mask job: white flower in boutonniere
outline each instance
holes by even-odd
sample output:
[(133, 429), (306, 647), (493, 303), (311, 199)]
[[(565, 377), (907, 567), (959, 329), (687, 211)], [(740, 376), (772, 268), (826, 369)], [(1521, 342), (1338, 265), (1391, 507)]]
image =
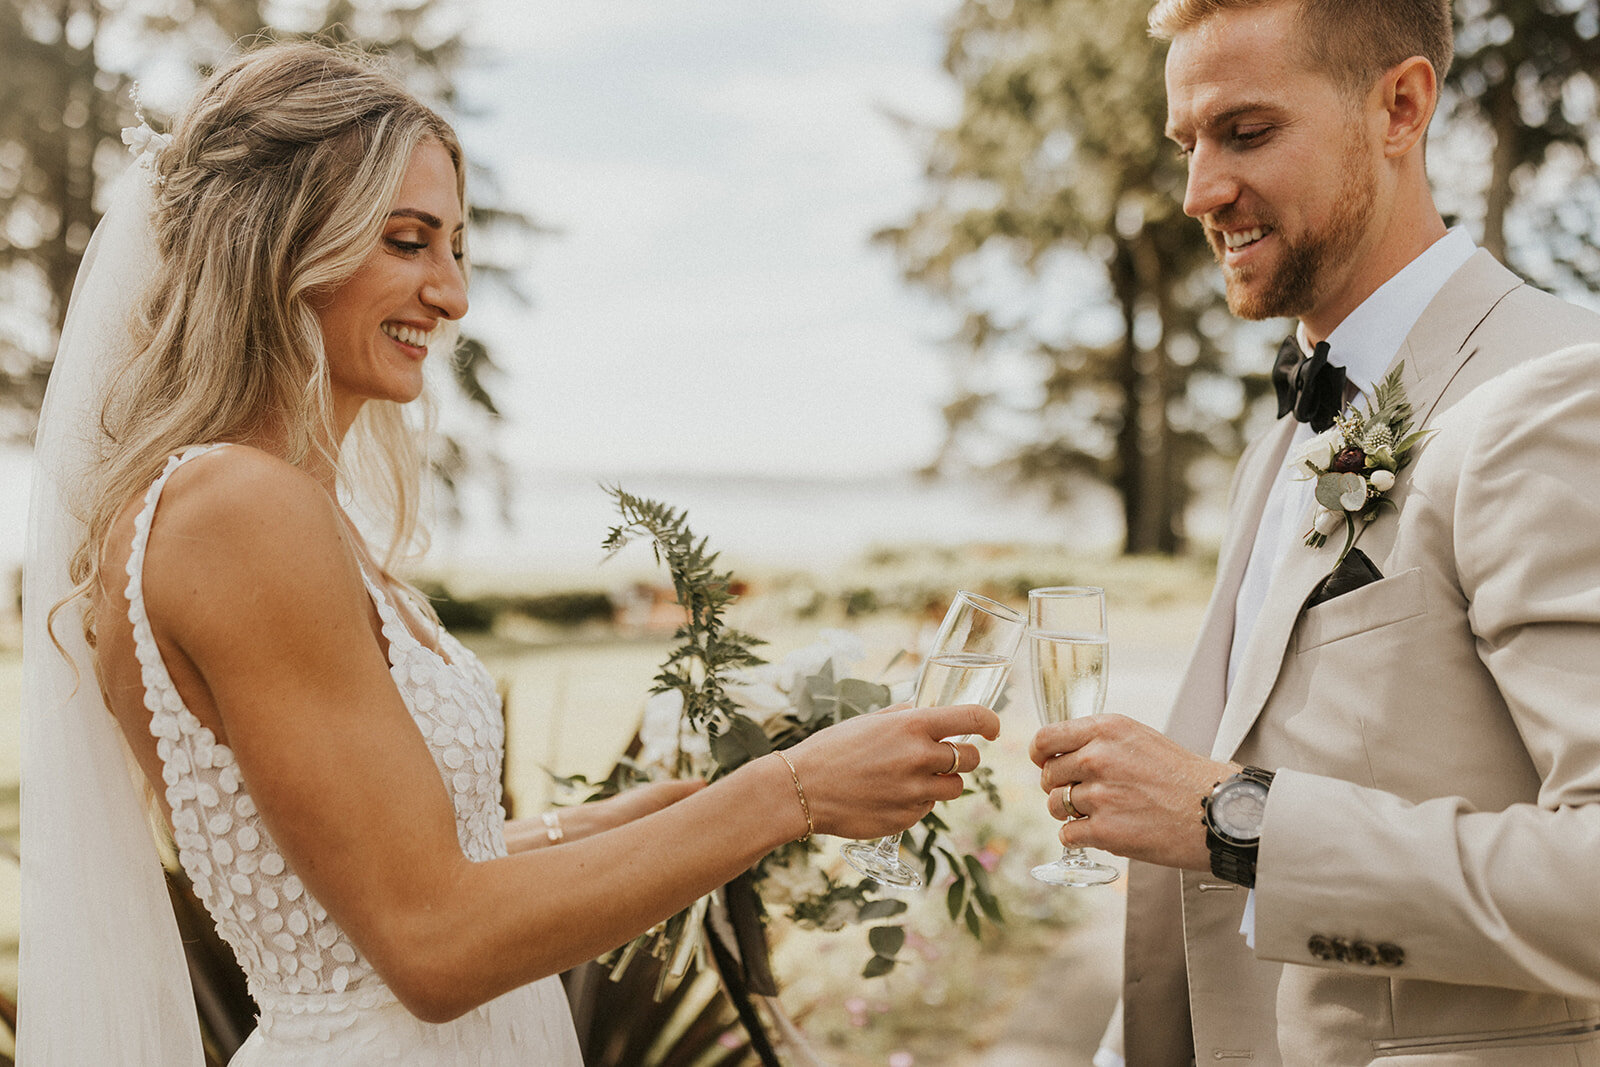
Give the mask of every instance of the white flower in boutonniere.
[(1296, 479), (1315, 479), (1317, 509), (1304, 544), (1318, 549), (1342, 526), (1346, 532), (1345, 545), (1335, 566), (1343, 561), (1353, 543), (1358, 521), (1371, 522), (1383, 505), (1395, 506), (1385, 495), (1395, 486), (1397, 473), (1410, 461), (1413, 448), (1431, 431), (1410, 432), (1413, 409), (1401, 384), (1402, 362), (1375, 389), (1371, 403), (1363, 410), (1352, 407), (1336, 418), (1334, 426), (1297, 448), (1286, 463)]
[(1287, 465), (1296, 481), (1314, 479), (1329, 468), (1343, 441), (1336, 426), (1312, 437), (1292, 451)]

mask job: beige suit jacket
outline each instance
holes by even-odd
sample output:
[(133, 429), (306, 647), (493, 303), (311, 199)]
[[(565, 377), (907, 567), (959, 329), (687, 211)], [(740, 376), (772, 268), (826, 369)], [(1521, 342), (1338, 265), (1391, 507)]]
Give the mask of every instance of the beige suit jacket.
[[(1396, 357), (1419, 424), (1433, 430), (1388, 496), (1399, 506), (1362, 529), (1357, 542), (1385, 577), (1306, 611), (1301, 605), (1334, 564), (1344, 539), (1290, 552), (1274, 577), (1231, 690), (1224, 699), (1235, 600), (1267, 493), (1294, 431), (1288, 419), (1248, 449), (1236, 476), (1216, 589), (1167, 731), (1192, 750), (1278, 770), (1267, 808), (1258, 873), (1255, 953), (1238, 933), (1246, 892), (1203, 874), (1135, 865), (1130, 877), (1125, 983), (1125, 1036), (1129, 1067), (1199, 1064), (1600, 1064), (1600, 343), (1600, 317), (1535, 291), (1480, 251), (1455, 274), (1426, 310)], [(1346, 963), (1320, 958), (1333, 943), (1357, 946)], [(1390, 963), (1375, 962), (1367, 946), (1382, 946)]]

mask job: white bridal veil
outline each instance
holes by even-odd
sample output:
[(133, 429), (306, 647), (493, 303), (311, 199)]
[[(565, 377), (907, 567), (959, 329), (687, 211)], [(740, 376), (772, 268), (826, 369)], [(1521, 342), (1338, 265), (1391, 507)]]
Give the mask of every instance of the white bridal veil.
[[(54, 633), (72, 662), (58, 652), (47, 628), (50, 609), (69, 593), (68, 558), (84, 532), (76, 507), (97, 431), (101, 396), (143, 281), (152, 275), (156, 257), (151, 228), (151, 161), (147, 152), (120, 177), (80, 266), (41, 414), (36, 442), (24, 572), (21, 821), (21, 919), (18, 1062), (26, 1067), (126, 1064), (180, 1067), (203, 1064), (197, 1017), (185, 959), (161, 868), (123, 738), (101, 698), (75, 604), (58, 613)], [(152, 137), (145, 127), (129, 143), (144, 149)]]

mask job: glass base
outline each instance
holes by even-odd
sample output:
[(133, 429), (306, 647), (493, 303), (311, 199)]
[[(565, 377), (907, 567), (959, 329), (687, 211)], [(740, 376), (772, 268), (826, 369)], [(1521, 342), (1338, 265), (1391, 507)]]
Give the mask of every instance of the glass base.
[(855, 870), (889, 888), (913, 890), (922, 888), (924, 883), (919, 871), (901, 861), (897, 855), (883, 853), (876, 842), (850, 842), (840, 847), (840, 854)]
[(1108, 884), (1120, 878), (1120, 871), (1108, 865), (1087, 861), (1075, 863), (1059, 860), (1049, 863), (1036, 866), (1029, 871), (1032, 877), (1047, 884), (1071, 887), (1084, 887)]

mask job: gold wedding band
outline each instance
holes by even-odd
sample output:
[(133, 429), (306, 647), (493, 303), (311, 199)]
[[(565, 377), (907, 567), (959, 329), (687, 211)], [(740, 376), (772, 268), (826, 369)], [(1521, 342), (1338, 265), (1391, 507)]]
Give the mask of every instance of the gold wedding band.
[(952, 763), (949, 769), (942, 775), (952, 775), (956, 773), (958, 769), (960, 761), (960, 752), (955, 743), (947, 739), (939, 742), (949, 746), (952, 752)]
[(1064, 810), (1068, 819), (1073, 820), (1086, 817), (1074, 805), (1071, 798), (1072, 788), (1075, 783), (1068, 783), (1065, 788), (1064, 801)]

